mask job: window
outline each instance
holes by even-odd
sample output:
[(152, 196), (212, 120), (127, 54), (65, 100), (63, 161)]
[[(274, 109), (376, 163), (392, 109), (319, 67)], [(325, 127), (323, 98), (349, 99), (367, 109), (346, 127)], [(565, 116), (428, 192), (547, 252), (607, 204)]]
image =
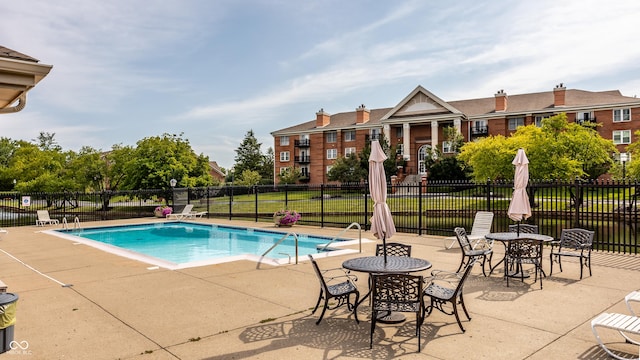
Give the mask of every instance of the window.
[(515, 118), (510, 118), (508, 124), (508, 130), (510, 130), (514, 131), (520, 126), (524, 126), (524, 118), (522, 117), (519, 117)]
[(613, 112), (613, 122), (617, 122), (630, 121), (631, 119), (631, 113), (629, 108), (625, 108), (627, 109), (614, 109)]
[(620, 144), (630, 144), (631, 142), (631, 130), (622, 130), (618, 131), (613, 131), (613, 137), (612, 135), (613, 143), (617, 145)]
[(356, 134), (355, 130), (350, 130), (352, 131), (346, 131), (345, 134), (345, 141), (355, 141), (356, 139)]
[(380, 136), (380, 129), (370, 129), (370, 136), (371, 140), (378, 140)]
[(331, 170), (332, 166), (330, 165), (328, 166), (326, 166), (326, 173), (327, 173)]
[(396, 147), (396, 155), (404, 155), (404, 144), (397, 144)]
[(400, 127), (396, 127), (396, 138), (402, 138), (403, 136), (403, 128), (401, 125)]
[(549, 118), (552, 115), (535, 115), (534, 118), (534, 123), (536, 127), (541, 127), (542, 125), (542, 120), (545, 119)]
[(576, 123), (582, 124), (585, 122), (590, 122), (594, 121), (594, 117), (592, 112), (579, 112), (577, 113), (576, 114)]
[(280, 144), (281, 146), (285, 146), (289, 145), (289, 136), (280, 136)]
[(337, 149), (333, 148), (335, 149), (327, 149), (327, 159), (336, 159), (337, 157)]
[(289, 167), (281, 167), (280, 170), (280, 175), (284, 175), (285, 174), (289, 171)]
[(351, 154), (356, 154), (356, 148), (354, 147), (349, 147), (345, 148), (345, 157), (349, 156)]
[(443, 141), (442, 144), (442, 149), (443, 153), (453, 153), (453, 149), (452, 142), (448, 141)]
[(289, 151), (283, 151), (285, 152), (280, 152), (280, 161), (282, 162), (286, 162), (290, 160), (290, 155)]
[(326, 135), (326, 142), (329, 143), (335, 143), (337, 140), (337, 132), (335, 131), (331, 131), (333, 132), (327, 132)]

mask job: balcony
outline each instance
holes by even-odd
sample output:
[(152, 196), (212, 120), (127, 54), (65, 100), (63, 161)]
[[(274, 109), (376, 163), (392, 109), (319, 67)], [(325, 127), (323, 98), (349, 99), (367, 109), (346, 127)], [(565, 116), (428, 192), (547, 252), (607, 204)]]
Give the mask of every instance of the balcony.
[(306, 164), (310, 163), (310, 156), (296, 156), (295, 155), (294, 160), (296, 163)]
[(294, 146), (297, 147), (310, 147), (310, 140), (308, 139), (305, 139), (301, 140), (295, 140), (294, 142)]
[(471, 127), (471, 135), (474, 136), (486, 136), (489, 134), (488, 131), (488, 126), (475, 126)]
[(582, 125), (593, 125), (597, 123), (596, 117), (592, 117), (588, 118), (579, 118), (575, 120), (576, 123)]

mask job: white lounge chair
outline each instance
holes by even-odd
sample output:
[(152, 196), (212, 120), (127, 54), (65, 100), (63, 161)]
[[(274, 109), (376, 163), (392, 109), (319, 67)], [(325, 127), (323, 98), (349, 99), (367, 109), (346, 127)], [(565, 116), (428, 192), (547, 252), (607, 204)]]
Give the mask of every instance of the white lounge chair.
[(607, 348), (601, 339), (596, 328), (601, 327), (616, 330), (629, 342), (633, 344), (640, 345), (638, 341), (632, 339), (626, 334), (640, 335), (640, 318), (635, 316), (616, 313), (602, 313), (591, 321), (592, 331), (598, 343), (603, 350), (612, 357), (621, 360), (636, 359), (640, 359), (640, 357), (636, 357), (622, 356), (618, 355)]
[[(485, 241), (485, 235), (491, 232), (491, 230), (494, 214), (493, 212), (483, 211), (478, 211), (475, 215), (473, 224), (472, 225), (471, 234), (466, 234), (471, 244), (474, 249), (481, 243)], [(458, 242), (455, 236), (445, 238), (445, 248), (450, 249)]]
[(208, 213), (205, 211), (198, 212), (192, 211), (192, 210), (194, 206), (193, 204), (187, 204), (182, 211), (183, 212), (169, 214), (165, 217), (168, 219), (175, 219), (179, 220), (187, 218), (192, 218), (201, 217)]
[(48, 210), (37, 210), (37, 215), (36, 226), (52, 225), (59, 224), (59, 221), (56, 219), (51, 219)]

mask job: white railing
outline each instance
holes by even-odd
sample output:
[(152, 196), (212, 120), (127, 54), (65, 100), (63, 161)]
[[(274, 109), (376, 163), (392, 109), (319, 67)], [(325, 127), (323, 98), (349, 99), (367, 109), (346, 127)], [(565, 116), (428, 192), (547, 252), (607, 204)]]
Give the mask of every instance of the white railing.
[[(299, 255), (298, 246), (298, 236), (295, 232), (290, 232), (286, 234), (267, 250), (262, 254), (261, 258), (263, 258), (264, 257), (278, 245), (284, 241), (287, 237), (292, 236), (294, 237), (295, 247), (295, 264), (298, 264), (298, 253)], [(290, 261), (290, 256), (289, 258), (289, 263)]]

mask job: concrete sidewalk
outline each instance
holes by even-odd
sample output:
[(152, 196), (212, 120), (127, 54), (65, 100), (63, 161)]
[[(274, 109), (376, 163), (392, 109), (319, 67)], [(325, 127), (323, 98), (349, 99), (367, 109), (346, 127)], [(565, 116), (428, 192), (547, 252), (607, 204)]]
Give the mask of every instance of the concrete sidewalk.
[[(41, 233), (42, 227), (10, 228), (0, 241), (0, 279), (8, 285), (8, 291), (19, 294), (15, 339), (21, 347), (1, 355), (2, 359), (389, 359), (609, 359), (597, 345), (590, 328), (590, 320), (602, 312), (628, 312), (623, 302), (624, 295), (640, 287), (640, 257), (599, 252), (593, 254), (593, 275), (579, 280), (578, 263), (563, 260), (564, 270), (544, 279), (543, 290), (532, 280), (512, 281), (507, 289), (501, 270), (486, 278), (477, 264), (465, 288), (465, 301), (473, 320), (463, 323), (467, 332), (461, 333), (454, 317), (435, 312), (427, 318), (422, 329), (422, 351), (418, 353), (413, 321), (392, 325), (379, 324), (376, 328), (373, 349), (369, 350), (369, 327), (367, 301), (359, 309), (360, 325), (344, 307), (328, 312), (320, 325), (314, 325), (319, 313), (311, 315), (310, 310), (316, 303), (319, 290), (318, 282), (308, 261), (276, 267), (243, 261), (171, 271), (114, 255), (67, 240)], [(396, 234), (392, 240), (413, 245), (412, 256), (430, 260), (436, 269), (455, 270), (461, 260), (458, 247), (446, 251), (441, 237)], [(363, 253), (317, 258), (321, 269), (340, 267), (345, 259), (374, 254), (375, 242), (363, 243)], [(625, 343), (617, 333), (610, 331), (603, 334), (612, 347), (637, 357), (639, 348)], [(295, 232), (336, 236), (342, 229), (295, 226)], [(273, 228), (273, 224), (204, 219), (198, 221), (261, 228)], [(83, 227), (143, 222), (139, 220), (87, 223)], [(361, 291), (367, 290), (367, 274), (359, 274)], [(545, 271), (549, 274), (549, 259), (545, 257)], [(358, 237), (354, 229), (347, 237)], [(367, 231), (362, 237), (372, 238)], [(497, 243), (496, 252), (503, 251)]]

